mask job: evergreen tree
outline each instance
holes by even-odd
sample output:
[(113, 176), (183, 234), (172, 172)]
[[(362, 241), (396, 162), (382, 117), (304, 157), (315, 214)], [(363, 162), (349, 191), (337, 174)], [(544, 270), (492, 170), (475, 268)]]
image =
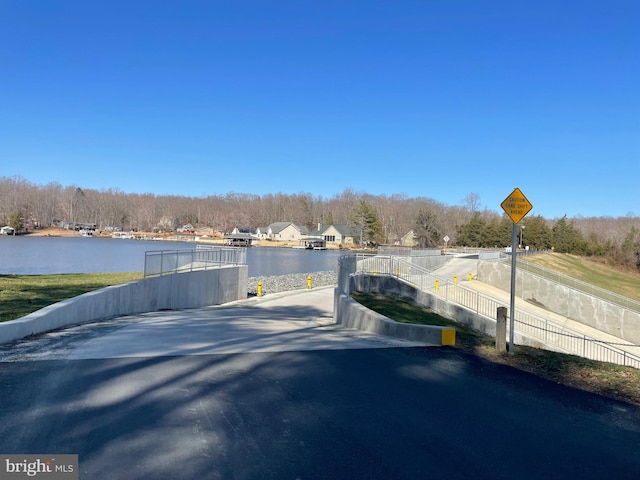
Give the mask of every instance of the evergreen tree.
[(22, 232), (24, 229), (24, 219), (23, 214), (19, 211), (14, 211), (10, 216), (8, 224), (14, 229), (16, 233)]
[(539, 215), (528, 218), (526, 218), (522, 221), (524, 228), (523, 233), (523, 244), (526, 245), (535, 250), (547, 250), (551, 248), (552, 244), (551, 240), (552, 236), (552, 232), (544, 218)]
[(562, 253), (585, 254), (587, 249), (582, 233), (577, 228), (574, 223), (574, 221), (568, 222), (565, 214), (561, 219), (556, 222), (552, 228), (552, 248), (557, 252)]
[(457, 227), (457, 245), (472, 247), (478, 247), (482, 246), (483, 240), (483, 236), (485, 233), (486, 221), (481, 216), (479, 212), (475, 212), (469, 222)]
[(624, 255), (624, 260), (626, 264), (634, 265), (638, 269), (640, 269), (640, 231), (634, 226), (632, 226), (629, 232), (626, 236), (624, 241), (622, 245), (622, 251)]
[(502, 247), (512, 246), (512, 234), (513, 222), (510, 217), (504, 214), (501, 219), (498, 227), (499, 231), (498, 241), (497, 246)]
[(485, 227), (482, 233), (480, 246), (485, 247), (490, 247), (502, 246), (501, 237), (500, 227), (500, 223), (497, 219), (493, 218), (487, 222)]
[(415, 226), (415, 233), (419, 248), (437, 247), (441, 236), (441, 230), (438, 224), (437, 216), (435, 214), (432, 210), (425, 210), (421, 209), (418, 214)]
[(359, 233), (361, 244), (372, 243), (380, 243), (384, 237), (382, 223), (379, 221), (377, 213), (374, 207), (369, 204), (364, 200), (360, 200), (354, 208), (350, 217), (352, 227)]

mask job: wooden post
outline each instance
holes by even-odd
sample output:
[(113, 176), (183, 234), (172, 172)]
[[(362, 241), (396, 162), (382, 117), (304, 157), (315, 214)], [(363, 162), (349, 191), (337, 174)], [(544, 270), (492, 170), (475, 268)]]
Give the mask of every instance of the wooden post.
[(497, 307), (496, 328), (496, 338), (495, 342), (496, 346), (496, 350), (500, 353), (506, 352), (506, 347), (507, 307)]

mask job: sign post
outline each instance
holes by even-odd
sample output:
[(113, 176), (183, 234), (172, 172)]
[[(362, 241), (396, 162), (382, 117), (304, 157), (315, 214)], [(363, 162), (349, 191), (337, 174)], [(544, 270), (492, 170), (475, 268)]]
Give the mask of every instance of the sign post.
[(501, 207), (513, 222), (512, 228), (511, 265), (510, 307), (509, 317), (510, 321), (509, 336), (509, 354), (513, 356), (515, 352), (514, 343), (514, 323), (515, 301), (516, 275), (517, 237), (517, 225), (527, 214), (532, 209), (532, 205), (520, 190), (519, 188), (515, 188), (511, 194), (501, 203)]

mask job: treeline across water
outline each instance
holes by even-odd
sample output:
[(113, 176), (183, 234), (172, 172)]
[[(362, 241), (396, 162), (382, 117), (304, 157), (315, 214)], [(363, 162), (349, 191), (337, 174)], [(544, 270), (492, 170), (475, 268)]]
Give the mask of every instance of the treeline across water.
[[(15, 227), (18, 233), (65, 222), (95, 223), (98, 228), (117, 227), (127, 231), (170, 232), (190, 223), (198, 231), (211, 234), (231, 232), (235, 227), (248, 228), (266, 227), (275, 222), (291, 222), (311, 230), (319, 224), (347, 224), (358, 231), (363, 241), (386, 244), (408, 243), (413, 239), (419, 247), (442, 247), (444, 236), (449, 237), (448, 246), (501, 247), (511, 245), (511, 222), (503, 213), (480, 208), (480, 196), (475, 193), (468, 194), (460, 205), (450, 206), (426, 197), (409, 197), (403, 194), (373, 195), (347, 189), (329, 199), (307, 193), (258, 195), (247, 193), (212, 194), (199, 197), (128, 193), (116, 189), (94, 190), (75, 185), (63, 186), (57, 182), (39, 186), (20, 177), (0, 177), (0, 223)], [(518, 227), (519, 243), (530, 248), (604, 257), (617, 264), (637, 267), (640, 263), (640, 217), (591, 217), (546, 219), (538, 215), (524, 218)]]

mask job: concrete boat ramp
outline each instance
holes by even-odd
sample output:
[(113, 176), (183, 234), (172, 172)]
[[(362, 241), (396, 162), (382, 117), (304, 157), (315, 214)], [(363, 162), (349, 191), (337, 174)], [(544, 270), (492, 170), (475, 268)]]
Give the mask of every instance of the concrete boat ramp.
[(95, 359), (245, 353), (377, 348), (425, 346), (427, 344), (381, 336), (342, 327), (333, 321), (334, 287), (288, 292), (233, 302), (219, 306), (171, 311), (154, 312), (121, 317), (110, 321), (79, 325), (55, 332), (44, 334), (39, 337), (0, 347), (0, 361), (10, 361), (56, 359)]

